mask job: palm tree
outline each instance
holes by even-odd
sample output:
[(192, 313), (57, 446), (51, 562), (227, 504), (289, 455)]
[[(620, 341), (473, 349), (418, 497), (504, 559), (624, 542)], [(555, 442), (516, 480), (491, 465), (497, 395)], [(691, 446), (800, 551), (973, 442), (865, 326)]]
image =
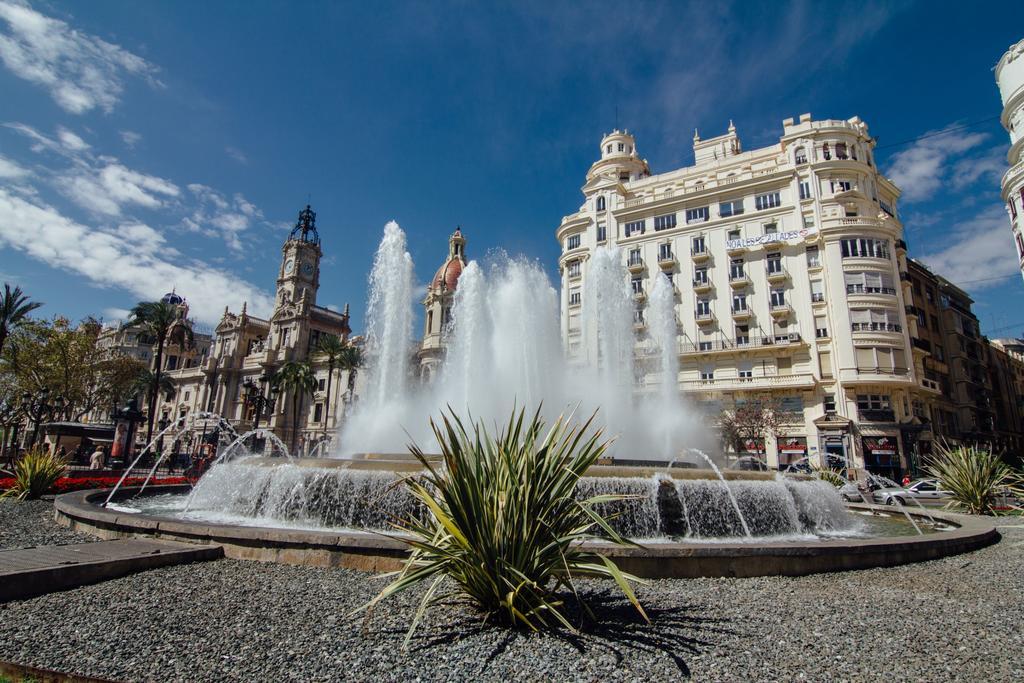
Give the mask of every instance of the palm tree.
[(164, 301), (140, 302), (131, 310), (126, 326), (140, 326), (156, 340), (154, 362), (153, 382), (149, 390), (148, 410), (147, 443), (152, 440), (157, 398), (161, 384), (163, 356), (165, 346), (168, 342), (183, 346), (191, 346), (193, 339), (192, 330), (185, 320), (179, 316), (179, 306)]
[(293, 429), (291, 441), (291, 449), (295, 451), (299, 430), (299, 405), (301, 397), (305, 395), (312, 395), (317, 387), (317, 380), (308, 361), (287, 361), (280, 368), (273, 380), (281, 393), (292, 391), (293, 423)]
[(148, 368), (144, 368), (139, 371), (138, 377), (133, 381), (127, 397), (148, 396), (153, 386), (158, 386), (158, 394), (162, 393), (169, 399), (173, 398), (176, 392), (175, 384), (170, 378), (165, 375), (161, 375), (157, 378), (157, 373)]
[(339, 368), (348, 372), (347, 392), (347, 400), (351, 402), (354, 389), (357, 370), (363, 365), (364, 358), (362, 348), (348, 343), (338, 361)]
[(324, 411), (323, 430), (325, 435), (328, 427), (328, 417), (330, 414), (330, 402), (332, 387), (332, 383), (334, 371), (338, 364), (340, 358), (345, 352), (347, 346), (339, 337), (332, 335), (320, 336), (315, 350), (326, 357), (328, 368), (328, 373)]
[(21, 289), (18, 285), (12, 290), (9, 284), (5, 283), (3, 296), (0, 300), (0, 352), (1, 354), (8, 335), (27, 321), (28, 314), (42, 306), (42, 302), (31, 302), (27, 296), (23, 294)]

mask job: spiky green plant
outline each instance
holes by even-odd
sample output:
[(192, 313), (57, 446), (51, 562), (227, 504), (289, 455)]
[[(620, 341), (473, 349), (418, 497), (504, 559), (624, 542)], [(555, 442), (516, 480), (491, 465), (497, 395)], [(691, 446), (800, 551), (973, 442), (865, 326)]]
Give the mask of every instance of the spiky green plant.
[(838, 471), (828, 468), (817, 468), (813, 468), (813, 473), (817, 478), (830, 484), (837, 488), (841, 488), (850, 482)]
[[(612, 578), (646, 621), (647, 616), (629, 585), (641, 580), (622, 571), (607, 557), (581, 548), (581, 542), (599, 537), (621, 544), (632, 544), (615, 532), (594, 506), (619, 500), (624, 496), (602, 495), (583, 500), (575, 499), (577, 481), (607, 449), (599, 430), (589, 433), (594, 417), (572, 427), (561, 416), (546, 433), (539, 411), (528, 421), (524, 409), (514, 413), (499, 434), (493, 437), (482, 423), (475, 423), (470, 432), (453, 412), (430, 424), (442, 454), (442, 466), (430, 460), (416, 445), (409, 448), (425, 469), (423, 477), (406, 479), (406, 486), (428, 511), (423, 520), (404, 520), (398, 527), (410, 535), (411, 553), (395, 580), (360, 610), (370, 608), (392, 595), (428, 580), (429, 584), (409, 627), (406, 646), (427, 608), (455, 596), (466, 596), (487, 618), (534, 630), (560, 625), (575, 632), (565, 613), (565, 594), (570, 592), (586, 611), (573, 582), (578, 577)], [(441, 591), (446, 576), (454, 581), (455, 590)]]
[(25, 454), (16, 464), (14, 468), (14, 485), (3, 493), (0, 497), (12, 497), (23, 500), (28, 499), (37, 499), (49, 491), (55, 483), (66, 472), (66, 464), (63, 460), (44, 449), (34, 449)]
[(959, 446), (952, 448), (940, 444), (927, 468), (929, 474), (939, 480), (939, 489), (950, 492), (952, 500), (945, 507), (959, 507), (971, 514), (996, 514), (996, 504), (999, 498), (1007, 496), (1021, 498), (1024, 494), (1024, 477), (999, 458), (991, 449), (976, 445)]

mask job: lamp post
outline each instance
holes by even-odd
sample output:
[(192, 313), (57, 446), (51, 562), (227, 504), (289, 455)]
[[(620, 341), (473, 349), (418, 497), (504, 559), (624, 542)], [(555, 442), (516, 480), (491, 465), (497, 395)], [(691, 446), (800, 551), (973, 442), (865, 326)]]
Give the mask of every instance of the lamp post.
[(165, 416), (162, 416), (158, 421), (157, 426), (161, 433), (157, 445), (157, 457), (159, 458), (163, 451), (164, 441), (164, 437), (163, 433), (171, 423), (169, 419)]
[(34, 445), (42, 420), (52, 409), (49, 400), (50, 389), (43, 387), (35, 398), (29, 392), (25, 392), (22, 396), (22, 401), (21, 408), (33, 425), (31, 436), (26, 448), (31, 449)]
[[(125, 467), (130, 463), (136, 423), (140, 422), (144, 419), (144, 415), (138, 407), (137, 398), (133, 397), (126, 405), (115, 412), (116, 419), (114, 441), (111, 452), (111, 458), (118, 456), (122, 457)], [(118, 432), (123, 427), (125, 431), (123, 442), (119, 442)]]
[(3, 437), (0, 443), (0, 462), (6, 462), (9, 464), (13, 461), (13, 457), (8, 457), (8, 447), (16, 444), (17, 433), (21, 410), (20, 406), (5, 400), (0, 405), (0, 423), (3, 427)]
[(254, 430), (259, 429), (259, 424), (264, 411), (272, 407), (276, 399), (276, 389), (272, 386), (265, 393), (261, 385), (270, 378), (263, 374), (259, 379), (258, 383), (247, 377), (244, 379), (243, 384), (246, 388), (246, 402), (254, 409)]

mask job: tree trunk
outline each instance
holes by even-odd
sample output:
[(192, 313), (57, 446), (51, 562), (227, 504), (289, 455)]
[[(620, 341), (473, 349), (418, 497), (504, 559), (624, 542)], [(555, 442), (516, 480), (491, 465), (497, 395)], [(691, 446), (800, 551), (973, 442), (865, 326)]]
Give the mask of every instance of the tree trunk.
[(0, 325), (0, 354), (2, 354), (6, 339), (8, 335), (8, 329), (6, 324), (4, 325)]
[[(162, 367), (162, 359), (165, 340), (165, 335), (160, 335), (157, 340), (157, 351), (155, 361), (154, 385), (150, 395), (148, 417), (146, 444), (151, 443), (155, 417), (157, 398), (159, 392)], [(132, 447), (129, 443), (128, 448)]]
[(334, 367), (333, 363), (329, 363), (329, 369), (327, 381), (327, 390), (324, 407), (324, 413), (323, 418), (324, 422), (323, 429), (324, 434), (326, 435), (328, 428), (328, 419), (330, 412), (329, 408), (330, 403), (333, 373)]
[(299, 407), (299, 392), (297, 388), (293, 397), (293, 425), (291, 449), (293, 456), (298, 456), (296, 451), (299, 433), (298, 413)]

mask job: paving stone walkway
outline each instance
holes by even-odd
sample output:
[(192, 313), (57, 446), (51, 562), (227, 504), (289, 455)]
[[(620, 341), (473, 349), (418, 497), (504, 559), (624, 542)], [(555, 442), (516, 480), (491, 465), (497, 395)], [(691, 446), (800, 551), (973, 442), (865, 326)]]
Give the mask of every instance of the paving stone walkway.
[(141, 539), (123, 539), (76, 544), (43, 546), (0, 551), (0, 602), (30, 597), (98, 582), (148, 569), (190, 562), (223, 558), (223, 550), (218, 546), (203, 546), (184, 543)]

